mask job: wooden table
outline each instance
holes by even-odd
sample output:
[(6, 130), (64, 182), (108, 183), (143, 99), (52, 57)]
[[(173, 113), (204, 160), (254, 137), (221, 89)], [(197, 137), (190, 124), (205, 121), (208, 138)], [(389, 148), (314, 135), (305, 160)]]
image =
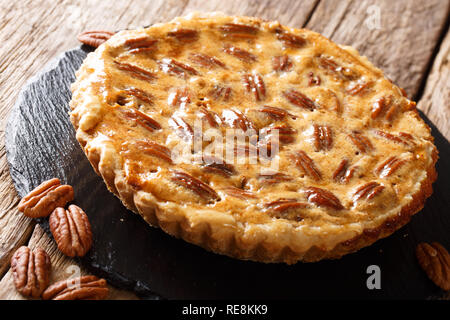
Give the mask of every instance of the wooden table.
[[(168, 20), (174, 17), (194, 11), (220, 11), (234, 15), (252, 15), (274, 20), (293, 27), (305, 27), (321, 33), (338, 43), (353, 46), (380, 68), (397, 84), (405, 89), (409, 96), (418, 102), (418, 106), (437, 127), (446, 138), (450, 138), (450, 84), (449, 80), (450, 36), (448, 29), (450, 0), (372, 0), (368, 1), (350, 0), (253, 0), (169, 0), (135, 1), (127, 0), (117, 1), (33, 0), (11, 1), (2, 0), (0, 4), (0, 38), (2, 45), (0, 49), (0, 137), (1, 141), (0, 156), (0, 299), (24, 299), (14, 289), (9, 262), (12, 254), (20, 245), (39, 246), (45, 249), (51, 257), (53, 267), (52, 282), (72, 275), (79, 270), (75, 262), (59, 253), (54, 243), (34, 221), (17, 212), (18, 198), (10, 177), (3, 144), (6, 120), (21, 88), (29, 78), (41, 70), (46, 63), (64, 51), (79, 45), (75, 37), (79, 32), (90, 29), (116, 30), (147, 25)], [(135, 294), (112, 288), (110, 299), (136, 299)]]

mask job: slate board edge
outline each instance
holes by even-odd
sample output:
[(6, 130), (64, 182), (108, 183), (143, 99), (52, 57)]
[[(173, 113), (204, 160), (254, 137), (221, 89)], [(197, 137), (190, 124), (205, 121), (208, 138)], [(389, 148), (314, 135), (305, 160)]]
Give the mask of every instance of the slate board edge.
[[(20, 197), (26, 196), (19, 190), (30, 190), (31, 188), (27, 180), (23, 178), (21, 173), (15, 170), (12, 164), (13, 162), (12, 158), (19, 155), (14, 151), (15, 146), (14, 142), (17, 132), (15, 124), (20, 115), (20, 107), (24, 101), (24, 95), (29, 89), (31, 85), (42, 80), (46, 74), (61, 67), (61, 61), (65, 59), (69, 59), (68, 55), (72, 52), (82, 50), (88, 53), (93, 49), (85, 46), (81, 46), (64, 52), (50, 61), (46, 66), (35, 75), (28, 79), (22, 88), (14, 105), (8, 117), (6, 125), (4, 143), (5, 141), (6, 157), (11, 178), (13, 182), (14, 186)], [(75, 260), (88, 270), (97, 276), (105, 278), (109, 283), (118, 288), (132, 291), (137, 294), (140, 298), (154, 300), (164, 299), (162, 296), (154, 292), (149, 288), (138, 281), (131, 280), (119, 274), (114, 273), (99, 266), (95, 266), (84, 260), (79, 258)], [(53, 241), (53, 237), (49, 229), (47, 219), (36, 219), (36, 220)]]
[[(19, 172), (15, 172), (12, 164), (11, 157), (14, 157), (15, 153), (10, 148), (15, 148), (15, 144), (13, 142), (16, 135), (16, 128), (13, 124), (15, 123), (15, 119), (19, 117), (20, 113), (20, 106), (23, 102), (25, 93), (33, 83), (39, 82), (44, 75), (49, 72), (58, 68), (61, 60), (65, 58), (68, 52), (64, 52), (54, 58), (49, 62), (35, 75), (28, 79), (22, 88), (14, 105), (9, 114), (5, 129), (5, 137), (4, 139), (6, 152), (6, 156), (11, 178), (12, 178), (15, 188), (21, 198), (25, 195), (20, 193), (21, 188), (17, 188), (17, 184), (23, 186), (23, 189), (29, 189), (28, 184), (25, 179), (18, 180)], [(68, 51), (74, 51), (80, 48), (75, 48)]]

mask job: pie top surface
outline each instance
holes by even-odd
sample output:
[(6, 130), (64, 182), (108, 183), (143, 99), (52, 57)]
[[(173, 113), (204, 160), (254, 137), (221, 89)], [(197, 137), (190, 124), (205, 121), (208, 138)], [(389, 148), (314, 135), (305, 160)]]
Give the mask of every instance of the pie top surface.
[[(207, 226), (212, 237), (220, 238), (222, 234), (232, 234), (242, 248), (263, 242), (268, 247), (290, 247), (293, 251), (304, 252), (313, 246), (330, 251), (337, 243), (353, 238), (368, 229), (377, 227), (409, 205), (434, 166), (436, 152), (430, 130), (418, 115), (414, 103), (405, 97), (401, 89), (385, 78), (382, 72), (351, 48), (339, 46), (313, 31), (292, 28), (254, 18), (217, 15), (192, 15), (148, 28), (119, 32), (88, 56), (78, 73), (73, 92), (71, 119), (77, 131), (77, 137), (91, 161), (110, 187), (128, 207), (146, 216), (146, 207), (156, 211), (160, 223), (173, 220), (187, 225), (190, 231)], [(221, 153), (209, 154), (217, 145), (212, 141), (225, 141), (228, 132), (241, 132), (251, 140), (236, 142)], [(174, 156), (182, 146), (193, 153), (191, 161)]]

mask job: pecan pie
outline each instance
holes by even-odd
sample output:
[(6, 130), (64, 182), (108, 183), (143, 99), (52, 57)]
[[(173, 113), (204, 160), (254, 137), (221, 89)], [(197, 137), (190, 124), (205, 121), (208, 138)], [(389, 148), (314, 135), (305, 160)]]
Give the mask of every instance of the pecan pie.
[[(420, 210), (432, 192), (437, 154), (429, 128), (420, 117), (413, 102), (377, 68), (351, 48), (338, 45), (312, 31), (287, 27), (277, 23), (249, 17), (232, 17), (213, 13), (191, 15), (143, 29), (121, 31), (90, 53), (77, 73), (77, 79), (72, 88), (71, 115), (77, 138), (97, 173), (104, 179), (110, 191), (120, 198), (125, 206), (142, 216), (150, 225), (159, 227), (170, 234), (215, 252), (237, 258), (265, 262), (316, 261), (327, 258), (338, 258), (387, 236), (409, 221), (411, 216)], [(231, 161), (225, 151), (210, 153), (217, 137), (224, 137), (231, 128), (247, 135), (233, 146)], [(182, 146), (189, 150), (188, 158), (175, 156)], [(198, 139), (208, 135), (211, 139)]]

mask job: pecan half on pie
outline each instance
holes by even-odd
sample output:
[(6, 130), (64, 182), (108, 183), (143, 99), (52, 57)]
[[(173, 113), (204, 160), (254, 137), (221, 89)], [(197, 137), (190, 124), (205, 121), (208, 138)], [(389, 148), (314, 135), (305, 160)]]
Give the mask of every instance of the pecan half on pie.
[[(265, 262), (316, 261), (327, 258), (338, 258), (387, 236), (409, 221), (411, 216), (420, 210), (432, 192), (437, 154), (429, 128), (420, 117), (413, 102), (377, 68), (351, 48), (340, 46), (313, 31), (291, 28), (257, 18), (224, 16), (220, 14), (193, 14), (144, 29), (120, 31), (86, 57), (72, 88), (71, 120), (77, 132), (77, 138), (97, 173), (103, 177), (110, 191), (120, 198), (125, 206), (142, 216), (150, 225), (162, 228), (165, 232), (215, 252), (237, 258)], [(212, 148), (233, 129), (246, 136), (230, 148)], [(184, 146), (190, 159), (174, 156)]]

